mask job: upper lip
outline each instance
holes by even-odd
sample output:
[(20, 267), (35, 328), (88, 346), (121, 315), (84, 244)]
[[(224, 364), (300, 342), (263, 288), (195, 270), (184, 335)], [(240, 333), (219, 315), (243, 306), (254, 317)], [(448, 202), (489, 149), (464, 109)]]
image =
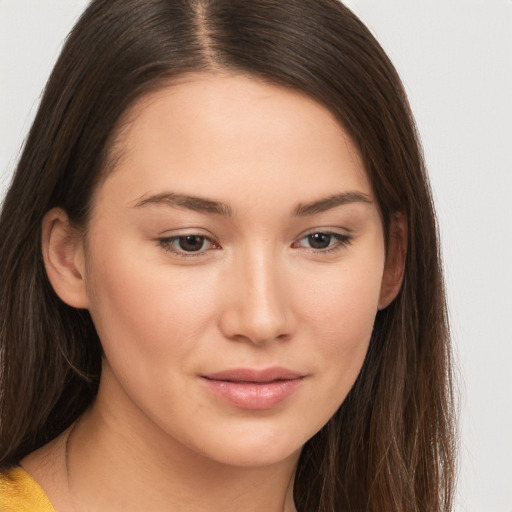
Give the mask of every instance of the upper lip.
[(204, 378), (212, 380), (239, 382), (266, 383), (281, 380), (289, 380), (302, 378), (304, 375), (282, 367), (272, 367), (263, 369), (243, 368), (237, 368), (225, 370), (218, 372), (203, 375)]

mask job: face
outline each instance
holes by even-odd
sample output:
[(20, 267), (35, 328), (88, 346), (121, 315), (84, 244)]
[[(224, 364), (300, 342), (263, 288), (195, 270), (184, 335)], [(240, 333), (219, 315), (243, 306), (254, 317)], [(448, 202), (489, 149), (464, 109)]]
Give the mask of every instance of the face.
[(192, 75), (141, 100), (131, 111), (120, 143), (122, 158), (97, 192), (84, 246), (84, 279), (88, 306), (104, 348), (105, 358), (99, 398), (108, 397), (110, 415), (120, 409), (139, 433), (159, 431), (162, 440), (214, 461), (243, 466), (272, 464), (298, 454), (302, 445), (324, 425), (344, 401), (362, 366), (379, 304), (385, 264), (383, 230), (376, 202), (357, 149), (328, 110), (304, 95), (240, 75)]

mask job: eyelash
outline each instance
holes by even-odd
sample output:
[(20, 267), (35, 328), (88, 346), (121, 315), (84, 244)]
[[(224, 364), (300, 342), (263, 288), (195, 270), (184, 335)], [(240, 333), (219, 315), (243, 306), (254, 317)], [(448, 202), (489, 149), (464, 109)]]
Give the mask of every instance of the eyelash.
[[(213, 239), (205, 235), (192, 233), (171, 237), (161, 238), (157, 240), (158, 245), (165, 250), (174, 254), (180, 257), (188, 258), (189, 257), (196, 257), (203, 256), (209, 249), (220, 249), (220, 245)], [(203, 244), (208, 243), (212, 246), (206, 250), (202, 249), (198, 251), (188, 251), (176, 249), (173, 244), (189, 237), (203, 239)]]
[[(167, 251), (184, 258), (204, 256), (208, 250), (216, 250), (221, 248), (220, 244), (210, 237), (204, 235), (191, 233), (182, 235), (157, 239), (158, 245)], [(302, 236), (298, 241), (293, 243), (292, 247), (297, 248), (301, 247), (298, 243), (315, 235), (323, 235), (331, 237), (335, 239), (335, 243), (323, 249), (316, 249), (312, 247), (303, 247), (316, 254), (322, 254), (331, 253), (342, 249), (351, 244), (352, 240), (351, 236), (338, 233), (326, 230), (324, 231), (315, 231)], [(211, 246), (206, 249), (201, 248), (199, 251), (187, 251), (175, 248), (176, 243), (190, 237), (202, 239), (203, 245), (207, 243)]]
[(346, 247), (351, 244), (352, 240), (351, 236), (327, 230), (317, 230), (309, 233), (300, 238), (297, 243), (295, 242), (291, 245), (297, 247), (298, 242), (299, 242), (308, 238), (315, 235), (325, 235), (331, 237), (335, 239), (335, 243), (323, 249), (316, 249), (312, 247), (306, 247), (315, 254), (322, 254), (331, 253), (342, 249)]

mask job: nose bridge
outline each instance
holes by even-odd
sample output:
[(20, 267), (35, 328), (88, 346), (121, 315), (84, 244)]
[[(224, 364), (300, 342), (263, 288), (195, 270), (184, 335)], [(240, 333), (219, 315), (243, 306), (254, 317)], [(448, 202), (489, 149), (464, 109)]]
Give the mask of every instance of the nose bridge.
[(245, 251), (233, 262), (231, 280), (232, 284), (231, 288), (232, 294), (228, 307), (224, 314), (224, 325), (226, 333), (231, 337), (245, 338), (259, 344), (285, 337), (290, 334), (291, 326), (291, 314), (288, 302), (289, 296), (286, 283), (286, 278), (283, 272), (281, 259), (269, 243), (257, 248)]

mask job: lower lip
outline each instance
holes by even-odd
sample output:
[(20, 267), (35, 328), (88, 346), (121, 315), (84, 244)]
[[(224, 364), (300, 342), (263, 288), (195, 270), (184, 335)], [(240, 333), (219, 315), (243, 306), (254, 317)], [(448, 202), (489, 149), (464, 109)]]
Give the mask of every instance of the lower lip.
[(252, 382), (228, 381), (208, 379), (204, 380), (208, 387), (218, 396), (227, 402), (241, 409), (261, 410), (270, 409), (276, 406), (295, 392), (302, 382), (303, 377), (292, 379), (258, 383)]

